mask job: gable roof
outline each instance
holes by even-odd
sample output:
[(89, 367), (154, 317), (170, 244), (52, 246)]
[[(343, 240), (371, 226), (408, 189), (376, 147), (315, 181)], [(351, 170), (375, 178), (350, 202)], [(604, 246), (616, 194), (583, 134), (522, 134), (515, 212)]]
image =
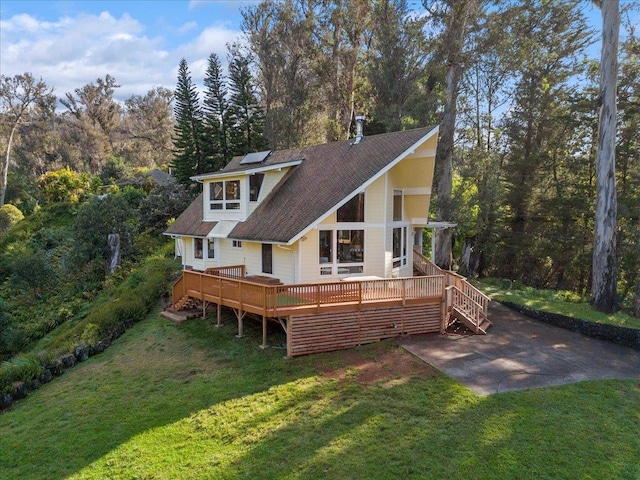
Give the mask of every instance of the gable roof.
[[(264, 165), (276, 165), (302, 159), (300, 165), (291, 168), (278, 184), (245, 221), (238, 224), (229, 234), (229, 238), (252, 241), (283, 243), (288, 243), (346, 198), (353, 195), (368, 182), (429, 134), (437, 131), (437, 127), (429, 127), (365, 137), (356, 145), (353, 139), (321, 145), (274, 152), (265, 160)], [(241, 157), (236, 157), (224, 169), (224, 173), (249, 170), (256, 165), (240, 165)]]
[(205, 237), (213, 228), (218, 222), (207, 222), (203, 221), (203, 194), (201, 193), (174, 222), (167, 229), (164, 233), (166, 235), (182, 235), (198, 237)]

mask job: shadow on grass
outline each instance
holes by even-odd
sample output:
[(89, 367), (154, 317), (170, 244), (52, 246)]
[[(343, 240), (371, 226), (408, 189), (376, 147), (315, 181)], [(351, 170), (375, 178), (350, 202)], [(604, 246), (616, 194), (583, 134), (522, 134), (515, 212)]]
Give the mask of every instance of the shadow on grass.
[[(245, 338), (235, 339), (235, 321), (227, 317), (225, 327), (216, 329), (210, 320), (193, 320), (179, 326), (159, 318), (156, 312), (130, 330), (102, 354), (94, 357), (37, 391), (0, 416), (0, 478), (36, 478), (63, 479), (81, 470), (137, 435), (178, 421), (217, 404), (264, 390), (310, 372), (292, 368), (283, 358), (285, 351), (275, 349), (259, 350), (260, 326), (249, 321), (245, 326)], [(279, 345), (285, 337), (276, 330), (270, 333), (272, 339)]]
[[(235, 321), (227, 319), (228, 326), (217, 330), (199, 319), (177, 326), (151, 316), (126, 334), (113, 348), (51, 384), (0, 418), (0, 478), (140, 478), (452, 478), (638, 478), (640, 383), (632, 381), (588, 382), (560, 387), (479, 397), (447, 377), (409, 377), (400, 382), (360, 383), (355, 376), (319, 376), (316, 367), (321, 364), (344, 370), (341, 352), (283, 360), (284, 350), (260, 350), (260, 325), (246, 322), (244, 339), (234, 339)], [(364, 347), (361, 352), (375, 354), (374, 347)], [(278, 344), (278, 330), (269, 335)], [(409, 359), (398, 353), (398, 362)]]

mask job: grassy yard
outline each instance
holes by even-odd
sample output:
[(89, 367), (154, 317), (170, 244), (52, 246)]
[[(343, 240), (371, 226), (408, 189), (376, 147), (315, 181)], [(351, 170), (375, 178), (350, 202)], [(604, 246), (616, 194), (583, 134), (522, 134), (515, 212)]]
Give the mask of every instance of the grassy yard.
[[(237, 340), (232, 319), (221, 330), (200, 319), (175, 326), (155, 313), (133, 327), (104, 353), (74, 368), (0, 415), (0, 479), (199, 479), (254, 478), (293, 479), (325, 478), (334, 479), (445, 478), (449, 479), (640, 478), (640, 383), (636, 381), (603, 381), (480, 397), (411, 356), (390, 340), (355, 350), (285, 360), (281, 349), (260, 350), (260, 327), (249, 320), (245, 325), (245, 337)], [(275, 330), (269, 335), (274, 346), (285, 340)]]
[(640, 319), (624, 313), (606, 314), (593, 310), (586, 300), (573, 293), (564, 291), (542, 290), (510, 283), (504, 283), (496, 279), (484, 279), (480, 281), (473, 281), (475, 285), (494, 300), (501, 302), (510, 302), (541, 311), (555, 313), (583, 320), (632, 328), (640, 328)]

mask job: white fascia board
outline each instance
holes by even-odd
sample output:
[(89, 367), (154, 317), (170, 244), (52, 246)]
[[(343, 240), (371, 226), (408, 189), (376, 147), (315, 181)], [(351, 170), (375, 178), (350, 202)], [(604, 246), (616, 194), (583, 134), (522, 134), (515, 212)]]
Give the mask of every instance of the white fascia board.
[(228, 172), (220, 172), (197, 175), (189, 178), (192, 180), (201, 182), (206, 180), (210, 180), (224, 178), (235, 177), (260, 173), (272, 170), (279, 170), (299, 165), (301, 164), (303, 160), (296, 160), (290, 162), (254, 168), (239, 170)]
[(402, 189), (403, 194), (406, 195), (431, 195), (431, 187), (420, 187), (418, 188), (410, 188)]
[(326, 212), (315, 221), (287, 242), (287, 246), (293, 244), (311, 230), (316, 227), (331, 214), (336, 211), (350, 200), (357, 194), (365, 191), (366, 188), (384, 175), (408, 156), (413, 154), (419, 146), (433, 136), (438, 134), (439, 126), (436, 126), (432, 129), (420, 139), (377, 173), (357, 189), (347, 196), (333, 208)]

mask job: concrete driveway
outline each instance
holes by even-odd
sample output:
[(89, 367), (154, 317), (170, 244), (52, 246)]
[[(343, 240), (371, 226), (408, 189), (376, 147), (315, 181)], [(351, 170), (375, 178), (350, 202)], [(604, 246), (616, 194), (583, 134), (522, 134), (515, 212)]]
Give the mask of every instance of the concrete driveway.
[(488, 315), (493, 324), (486, 335), (426, 335), (403, 338), (399, 342), (405, 349), (462, 383), (480, 395), (538, 387), (559, 385), (586, 380), (640, 378), (640, 351), (589, 337), (532, 319), (492, 301)]

